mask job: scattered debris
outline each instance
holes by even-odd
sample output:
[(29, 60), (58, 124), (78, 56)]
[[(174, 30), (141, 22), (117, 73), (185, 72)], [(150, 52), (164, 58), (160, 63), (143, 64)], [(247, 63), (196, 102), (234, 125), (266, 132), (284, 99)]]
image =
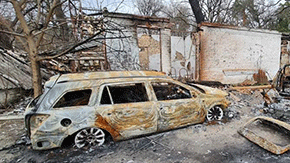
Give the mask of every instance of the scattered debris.
[(20, 139), (16, 141), (16, 143), (14, 144), (19, 145), (31, 145), (31, 142), (27, 134), (23, 134), (25, 135), (22, 135)]
[[(9, 104), (16, 102), (21, 98), (31, 91), (32, 87), (32, 75), (30, 66), (25, 52), (21, 51), (17, 52), (15, 51), (7, 50), (0, 48), (0, 58), (1, 62), (0, 67), (0, 110), (3, 106), (3, 108), (8, 108)], [(53, 72), (49, 72), (44, 69), (41, 69), (42, 79), (44, 81), (45, 81), (53, 74), (55, 74)]]
[(282, 154), (289, 150), (290, 148), (290, 141), (289, 137), (290, 131), (290, 125), (286, 123), (272, 118), (266, 117), (255, 117), (249, 121), (241, 128), (238, 131), (241, 135), (245, 137), (254, 143), (267, 150), (275, 154)]
[(203, 124), (196, 124), (198, 125), (194, 125), (193, 128), (193, 133), (200, 133), (202, 131), (206, 131), (206, 126)]
[(32, 99), (32, 97), (25, 97), (21, 99), (20, 100), (20, 101), (12, 105), (11, 103), (10, 108), (6, 109), (3, 109), (3, 113), (1, 114), (0, 115), (0, 120), (7, 120), (24, 119), (24, 115), (23, 115), (25, 111), (26, 106), (27, 106)]
[(259, 68), (258, 73), (253, 74), (253, 78), (256, 82), (258, 84), (265, 85), (269, 84), (269, 81), (266, 75), (265, 71), (264, 71), (260, 69)]
[(265, 113), (267, 113), (269, 114), (274, 118), (288, 122), (290, 122), (290, 100), (286, 99), (280, 99), (278, 103), (273, 103), (269, 105), (268, 105), (267, 109), (265, 106), (264, 110), (265, 108)]
[[(193, 151), (194, 148), (188, 147), (191, 146), (201, 146), (194, 151), (202, 151), (203, 157), (210, 158), (210, 159), (216, 155), (225, 159), (231, 160), (230, 158), (234, 156), (241, 157), (241, 153), (235, 153), (232, 151), (228, 151), (219, 145), (219, 143), (211, 142), (210, 144), (204, 143), (198, 143), (202, 141), (221, 138), (221, 133), (224, 134), (230, 131), (235, 132), (235, 135), (229, 135), (226, 139), (229, 141), (237, 141), (238, 144), (240, 137), (236, 131), (236, 126), (250, 117), (264, 115), (274, 117), (279, 117), (279, 120), (288, 121), (287, 112), (290, 105), (290, 101), (280, 96), (276, 97), (275, 89), (266, 89), (240, 90), (238, 91), (229, 89), (226, 87), (222, 88), (229, 92), (228, 100), (230, 100), (231, 104), (228, 108), (224, 110), (224, 118), (220, 121), (214, 123), (208, 122), (187, 127), (180, 130), (177, 130), (166, 132), (162, 139), (157, 139), (160, 135), (152, 135), (148, 137), (142, 137), (138, 139), (133, 139), (126, 141), (115, 143), (111, 142), (110, 145), (105, 144), (104, 146), (91, 148), (87, 150), (80, 150), (69, 147), (65, 147), (58, 149), (43, 151), (46, 154), (42, 155), (44, 159), (52, 159), (56, 160), (60, 157), (56, 153), (68, 154), (68, 159), (64, 159), (69, 162), (73, 159), (78, 160), (93, 158), (107, 160), (109, 157), (116, 158), (120, 153), (125, 162), (132, 160), (136, 161), (135, 156), (145, 153), (149, 151), (158, 158), (174, 159), (181, 158), (188, 158), (187, 154), (187, 150)], [(17, 140), (13, 148), (3, 148), (3, 152), (17, 152), (18, 148), (24, 149), (23, 152), (19, 152), (17, 156), (13, 156), (14, 160), (20, 159), (24, 162), (29, 160), (33, 154), (38, 154), (37, 151), (32, 151), (31, 146), (27, 146), (25, 135), (20, 134), (17, 138), (12, 141)], [(242, 147), (240, 145), (236, 147), (239, 148), (249, 151), (244, 153), (243, 157), (254, 157), (253, 152), (259, 152), (262, 156), (264, 161), (277, 160), (276, 156), (253, 145), (249, 145), (250, 143)], [(15, 105), (16, 111), (10, 111), (9, 114), (16, 115), (22, 113), (21, 109), (24, 104), (29, 102), (29, 99), (23, 99), (20, 105)], [(269, 105), (265, 106), (265, 94), (271, 97), (273, 101)], [(167, 142), (173, 142), (178, 139), (178, 143), (174, 145)], [(192, 135), (180, 137), (185, 132)], [(22, 157), (28, 152), (30, 152), (29, 157)], [(178, 144), (182, 144), (183, 147), (178, 148)], [(9, 160), (8, 154), (5, 159), (1, 160)], [(289, 155), (285, 154), (284, 153), (283, 158)], [(231, 149), (235, 147), (236, 143), (234, 146), (230, 146)], [(188, 141), (188, 140), (190, 145), (187, 147)], [(198, 156), (195, 154), (194, 159)], [(218, 151), (214, 150), (218, 147)], [(167, 154), (171, 154), (167, 158)], [(125, 151), (123, 156), (122, 154), (124, 150)]]
[(280, 98), (280, 96), (278, 92), (275, 88), (268, 90), (265, 94), (263, 91), (264, 98), (266, 105), (269, 105), (273, 103), (277, 103), (279, 98)]
[(240, 84), (242, 86), (251, 86), (257, 84), (257, 81), (254, 81), (252, 80), (247, 79)]

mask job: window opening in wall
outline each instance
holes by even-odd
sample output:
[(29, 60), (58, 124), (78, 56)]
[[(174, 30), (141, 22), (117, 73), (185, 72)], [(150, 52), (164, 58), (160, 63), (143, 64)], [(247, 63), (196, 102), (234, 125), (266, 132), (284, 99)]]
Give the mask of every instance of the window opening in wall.
[(192, 97), (189, 90), (179, 85), (171, 83), (163, 82), (153, 82), (152, 85), (156, 96), (159, 101), (161, 100), (165, 100), (180, 99), (190, 98)]
[(75, 106), (88, 105), (89, 101), (92, 91), (93, 90), (88, 89), (86, 90), (81, 90), (68, 92), (61, 97), (61, 98), (54, 107), (54, 108), (67, 107)]

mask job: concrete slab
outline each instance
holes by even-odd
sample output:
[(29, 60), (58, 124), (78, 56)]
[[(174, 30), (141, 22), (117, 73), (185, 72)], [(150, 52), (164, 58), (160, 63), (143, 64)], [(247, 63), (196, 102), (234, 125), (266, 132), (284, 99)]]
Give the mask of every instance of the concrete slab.
[(3, 121), (8, 120), (19, 120), (23, 119), (24, 121), (24, 115), (20, 114), (21, 115), (0, 115), (0, 121), (2, 121), (5, 120)]

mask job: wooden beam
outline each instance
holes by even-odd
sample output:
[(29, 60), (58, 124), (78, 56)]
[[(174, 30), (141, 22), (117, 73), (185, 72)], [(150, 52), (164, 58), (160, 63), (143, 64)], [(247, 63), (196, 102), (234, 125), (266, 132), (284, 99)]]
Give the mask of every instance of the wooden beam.
[(271, 85), (262, 85), (260, 86), (241, 86), (237, 87), (239, 86), (235, 87), (230, 87), (229, 90), (241, 90), (248, 89), (252, 90), (259, 89), (270, 89), (274, 87)]

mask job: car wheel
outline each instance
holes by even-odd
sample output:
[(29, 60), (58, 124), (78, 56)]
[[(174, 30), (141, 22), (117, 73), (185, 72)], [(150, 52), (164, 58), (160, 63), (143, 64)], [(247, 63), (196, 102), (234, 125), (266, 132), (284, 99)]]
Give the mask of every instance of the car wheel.
[(104, 144), (105, 140), (105, 136), (106, 136), (103, 130), (99, 128), (85, 128), (87, 129), (83, 129), (76, 134), (74, 142), (75, 142), (76, 147), (80, 148), (96, 146), (100, 146)]
[(215, 106), (213, 107), (208, 110), (207, 111), (207, 120), (210, 121), (217, 120), (221, 120), (223, 117), (223, 112), (222, 108), (218, 106)]

